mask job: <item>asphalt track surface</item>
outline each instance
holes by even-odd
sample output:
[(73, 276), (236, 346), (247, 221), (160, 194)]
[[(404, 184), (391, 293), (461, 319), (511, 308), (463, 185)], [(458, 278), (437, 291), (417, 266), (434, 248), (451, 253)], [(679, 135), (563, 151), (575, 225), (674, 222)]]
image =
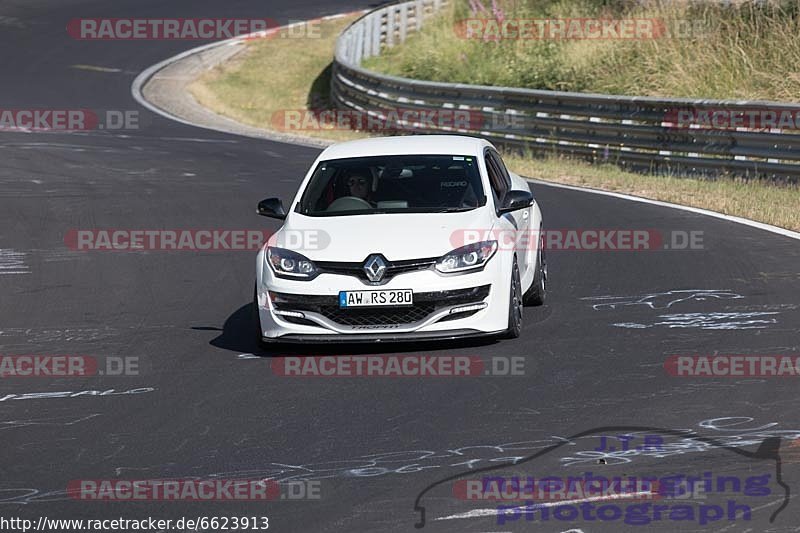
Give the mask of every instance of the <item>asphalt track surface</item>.
[[(141, 376), (2, 380), (0, 399), (0, 515), (7, 518), (171, 518), (207, 516), (268, 516), (273, 531), (412, 531), (420, 516), (414, 502), (424, 507), (428, 531), (581, 531), (659, 530), (791, 531), (800, 521), (800, 508), (792, 498), (770, 524), (786, 493), (775, 481), (777, 459), (792, 496), (800, 491), (796, 438), (800, 438), (796, 379), (687, 379), (666, 376), (662, 362), (671, 354), (799, 354), (800, 250), (797, 240), (697, 214), (546, 186), (533, 186), (549, 228), (623, 228), (704, 232), (704, 250), (632, 252), (550, 252), (550, 297), (544, 308), (526, 308), (523, 334), (518, 340), (315, 349), (323, 354), (415, 354), (525, 357), (525, 376), (423, 379), (291, 379), (272, 375), (270, 364), (282, 355), (260, 352), (253, 342), (250, 307), (253, 279), (253, 252), (76, 252), (65, 247), (64, 235), (73, 228), (276, 228), (278, 224), (254, 215), (255, 202), (270, 195), (289, 199), (318, 150), (232, 136), (175, 123), (140, 108), (129, 95), (134, 75), (157, 61), (201, 43), (176, 41), (78, 42), (66, 35), (65, 22), (74, 17), (272, 17), (282, 22), (365, 8), (365, 4), (342, 1), (21, 1), (0, 4), (0, 105), (4, 107), (139, 109), (144, 127), (128, 133), (0, 133), (0, 243), (6, 267), (0, 278), (0, 354), (80, 354), (140, 357)], [(497, 503), (455, 500), (448, 477), (491, 466), (491, 475), (661, 475), (669, 473), (752, 476), (770, 474), (770, 495), (712, 494), (705, 503), (732, 499), (753, 509), (750, 522), (723, 519), (709, 524), (663, 519), (648, 526), (626, 526), (619, 520), (527, 521), (527, 515), (501, 525), (491, 510)], [(319, 480), (319, 500), (255, 502), (89, 502), (70, 499), (64, 490), (71, 479), (264, 478)], [(639, 434), (664, 434), (665, 445), (658, 453), (592, 454), (600, 436), (636, 431), (618, 426), (653, 427)], [(107, 391), (70, 397), (30, 398), (9, 395), (67, 391)], [(615, 308), (593, 308), (599, 296), (619, 296)], [(690, 430), (713, 441), (687, 440), (668, 431)], [(72, 65), (91, 65), (120, 71), (84, 70)], [(690, 295), (679, 290), (720, 292)], [(718, 445), (734, 444), (742, 454)]]

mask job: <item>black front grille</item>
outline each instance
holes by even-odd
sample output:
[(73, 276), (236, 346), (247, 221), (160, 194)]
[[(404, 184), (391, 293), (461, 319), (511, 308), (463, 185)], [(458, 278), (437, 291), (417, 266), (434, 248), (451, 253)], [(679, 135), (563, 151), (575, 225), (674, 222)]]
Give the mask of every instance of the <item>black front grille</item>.
[(321, 307), (320, 313), (330, 320), (338, 324), (350, 326), (382, 326), (413, 323), (427, 318), (435, 309), (435, 305), (430, 302), (407, 307), (343, 309), (338, 307), (328, 306)]
[[(428, 259), (419, 259), (395, 261), (387, 261), (387, 265), (386, 270), (382, 279), (379, 283), (384, 283), (399, 274), (430, 269), (435, 265), (437, 258), (430, 258)], [(320, 273), (326, 273), (352, 276), (365, 281), (369, 281), (364, 269), (364, 262), (357, 263), (349, 262), (330, 262), (314, 261)]]
[[(425, 319), (438, 310), (455, 305), (477, 303), (482, 301), (489, 295), (490, 284), (471, 288), (418, 293), (414, 294), (414, 305), (406, 307), (339, 308), (337, 296), (310, 295), (270, 292), (273, 305), (278, 310), (304, 311), (315, 312), (340, 325), (349, 326), (385, 326), (411, 324)], [(457, 318), (463, 318), (478, 311), (468, 311), (454, 315), (448, 315), (440, 320), (451, 320)], [(297, 323), (302, 319), (288, 320)]]

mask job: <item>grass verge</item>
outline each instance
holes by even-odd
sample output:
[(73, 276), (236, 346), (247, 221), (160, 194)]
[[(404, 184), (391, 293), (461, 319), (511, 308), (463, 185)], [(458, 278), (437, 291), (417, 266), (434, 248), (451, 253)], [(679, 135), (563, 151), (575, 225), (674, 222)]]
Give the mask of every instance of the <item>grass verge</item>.
[[(276, 39), (250, 42), (247, 49), (230, 62), (210, 71), (190, 85), (190, 91), (200, 103), (216, 112), (252, 126), (276, 130), (274, 117), (284, 110), (304, 110), (326, 106), (330, 76), (329, 68), (335, 37), (352, 19), (339, 19), (321, 23), (319, 39)], [(645, 175), (626, 171), (612, 165), (592, 165), (581, 161), (559, 158), (535, 159), (510, 153), (505, 155), (509, 167), (518, 174), (544, 180), (619, 192), (716, 211), (800, 231), (800, 187), (730, 179), (706, 180)], [(297, 132), (311, 136), (339, 141), (367, 137), (367, 133), (328, 129)]]
[(701, 208), (754, 220), (800, 232), (800, 187), (780, 184), (771, 185), (761, 182), (729, 178), (722, 178), (715, 180), (649, 175), (630, 172), (609, 164), (595, 165), (562, 158), (534, 159), (506, 153), (504, 158), (510, 168), (521, 175), (554, 182), (618, 192), (672, 203)]
[(344, 18), (322, 21), (313, 33), (314, 37), (288, 38), (275, 37), (268, 39), (249, 41), (246, 49), (231, 60), (209, 71), (189, 85), (188, 89), (199, 103), (219, 114), (248, 125), (313, 137), (343, 141), (364, 137), (358, 132), (330, 128), (322, 130), (311, 128), (286, 131), (284, 117), (288, 113), (329, 107), (330, 67), (335, 39), (356, 16)]
[[(767, 2), (736, 2), (653, 0), (642, 1), (622, 0), (499, 0), (496, 12), (471, 11), (466, 0), (457, 0), (402, 45), (366, 62), (365, 67), (395, 75), (427, 80), (551, 90), (672, 97), (800, 101), (800, 75), (796, 66), (800, 63), (800, 4), (797, 0), (774, 0)], [(608, 31), (605, 38), (592, 38), (590, 27), (576, 21), (581, 20), (651, 21), (653, 30), (631, 33), (638, 38), (616, 38)], [(514, 26), (500, 26), (496, 20), (504, 20), (505, 24), (536, 20), (540, 25), (524, 33), (525, 39), (514, 36)], [(471, 20), (484, 23), (467, 32), (464, 21)], [(556, 24), (563, 24), (564, 30), (558, 34)]]

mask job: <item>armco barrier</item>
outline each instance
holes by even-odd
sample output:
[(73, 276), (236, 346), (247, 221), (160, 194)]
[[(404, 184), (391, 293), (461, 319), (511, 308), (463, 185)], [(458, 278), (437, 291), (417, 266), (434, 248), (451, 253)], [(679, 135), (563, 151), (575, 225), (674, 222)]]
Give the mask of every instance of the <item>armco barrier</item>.
[(678, 109), (693, 113), (712, 112), (768, 112), (800, 114), (800, 105), (757, 101), (703, 100), (603, 95), (422, 81), (387, 75), (365, 69), (361, 65), (363, 59), (380, 54), (382, 49), (403, 42), (408, 34), (421, 28), (425, 20), (446, 4), (448, 0), (413, 0), (382, 7), (370, 12), (353, 23), (339, 36), (336, 45), (331, 91), (332, 100), (337, 107), (366, 114), (380, 119), (397, 110), (439, 111), (443, 109), (468, 110), (483, 117), (479, 129), (461, 129), (431, 125), (407, 128), (417, 132), (459, 133), (479, 135), (500, 144), (522, 146), (537, 152), (567, 153), (654, 171), (705, 174), (727, 173), (796, 182), (800, 172), (800, 130), (684, 127), (669, 121)]

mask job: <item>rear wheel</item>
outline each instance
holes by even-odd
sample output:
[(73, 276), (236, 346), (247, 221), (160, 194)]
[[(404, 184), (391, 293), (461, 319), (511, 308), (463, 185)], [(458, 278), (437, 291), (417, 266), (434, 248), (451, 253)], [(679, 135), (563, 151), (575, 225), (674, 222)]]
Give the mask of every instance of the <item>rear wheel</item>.
[(521, 332), (522, 324), (523, 301), (521, 287), (521, 282), (516, 257), (514, 260), (510, 286), (510, 292), (508, 316), (508, 328), (506, 332), (506, 338), (518, 338)]
[(547, 266), (544, 248), (544, 239), (542, 236), (537, 253), (537, 266), (533, 282), (528, 290), (524, 293), (523, 300), (525, 305), (539, 306), (545, 302), (546, 296)]

